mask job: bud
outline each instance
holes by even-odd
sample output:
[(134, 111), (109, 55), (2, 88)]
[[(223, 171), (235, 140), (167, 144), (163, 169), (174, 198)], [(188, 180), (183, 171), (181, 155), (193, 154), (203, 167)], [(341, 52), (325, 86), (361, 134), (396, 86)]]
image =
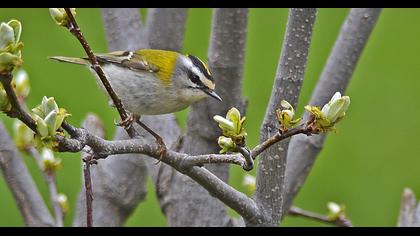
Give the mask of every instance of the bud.
[(217, 115), (213, 117), (214, 120), (219, 123), (219, 127), (223, 130), (223, 135), (232, 139), (235, 144), (242, 145), (244, 144), (245, 138), (247, 134), (245, 131), (244, 126), (245, 117), (241, 118), (241, 114), (240, 114), (239, 110), (233, 107), (227, 113), (226, 118), (220, 117), (222, 116)]
[(34, 119), (36, 123), (36, 129), (38, 134), (40, 135), (41, 139), (47, 137), (48, 135), (48, 127), (46, 123), (42, 118), (37, 115), (34, 115)]
[(28, 75), (26, 71), (22, 69), (16, 73), (12, 82), (14, 84), (16, 93), (19, 97), (24, 98), (25, 98), (29, 95), (30, 89), (30, 85)]
[(58, 193), (57, 198), (57, 200), (63, 213), (66, 214), (68, 212), (69, 208), (69, 204), (67, 196), (63, 193)]
[(283, 110), (278, 109), (277, 108), (276, 113), (277, 118), (281, 125), (281, 130), (285, 131), (289, 128), (291, 128), (300, 122), (301, 118), (300, 118), (293, 120), (295, 113), (295, 111), (293, 107), (290, 103), (285, 100), (282, 100), (280, 104), (283, 108), (286, 108)]
[[(68, 16), (64, 8), (49, 8), (49, 11), (52, 18), (55, 22), (57, 24), (61, 26), (67, 26), (69, 21)], [(77, 15), (76, 14), (76, 12), (75, 8), (72, 8), (70, 9), (73, 16)]]
[(223, 149), (219, 151), (222, 154), (231, 151), (235, 151), (236, 146), (232, 139), (227, 137), (221, 136), (218, 139), (218, 145)]
[(47, 172), (54, 172), (60, 168), (62, 167), (60, 159), (54, 157), (54, 154), (52, 150), (48, 148), (43, 148), (41, 154), (42, 165), (42, 169)]
[(31, 129), (28, 128), (24, 123), (17, 119), (15, 119), (13, 125), (14, 132), (15, 136), (15, 142), (16, 146), (20, 149), (24, 149), (29, 146), (32, 146), (34, 141), (34, 134)]
[(312, 125), (315, 133), (330, 131), (335, 129), (334, 125), (340, 121), (344, 117), (347, 110), (350, 104), (350, 98), (347, 96), (343, 96), (338, 92), (336, 92), (329, 102), (323, 106), (322, 111), (319, 107), (306, 105), (305, 109), (311, 113), (315, 119)]
[(246, 174), (244, 177), (242, 184), (244, 186), (245, 186), (249, 194), (252, 194), (254, 192), (256, 184), (256, 178), (253, 176), (249, 174)]
[(345, 212), (345, 207), (344, 205), (340, 205), (334, 202), (328, 202), (327, 205), (328, 210), (329, 210), (328, 214), (328, 218), (331, 220), (336, 220), (343, 216), (344, 216)]
[(332, 123), (336, 123), (337, 122), (345, 116), (345, 112), (346, 112), (350, 104), (350, 98), (347, 96), (341, 96), (340, 92), (336, 92), (329, 102), (325, 104), (321, 111), (326, 118)]
[(12, 20), (7, 23), (2, 22), (0, 25), (0, 72), (9, 72), (13, 70), (13, 68), (20, 66), (23, 62), (21, 58), (21, 50), (23, 47), (23, 43), (19, 42), (21, 34), (22, 28), (20, 22), (16, 20)]
[(0, 82), (0, 111), (7, 112), (11, 110), (11, 105), (6, 92), (3, 88), (3, 87)]

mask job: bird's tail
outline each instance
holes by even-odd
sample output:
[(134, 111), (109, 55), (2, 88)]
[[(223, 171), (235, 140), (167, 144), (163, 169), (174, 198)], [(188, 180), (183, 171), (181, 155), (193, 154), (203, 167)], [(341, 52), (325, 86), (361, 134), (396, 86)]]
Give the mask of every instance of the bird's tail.
[(49, 57), (49, 59), (52, 59), (57, 61), (71, 63), (71, 64), (88, 65), (89, 63), (89, 61), (87, 59), (79, 58), (66, 57), (58, 56), (52, 56), (54, 57)]

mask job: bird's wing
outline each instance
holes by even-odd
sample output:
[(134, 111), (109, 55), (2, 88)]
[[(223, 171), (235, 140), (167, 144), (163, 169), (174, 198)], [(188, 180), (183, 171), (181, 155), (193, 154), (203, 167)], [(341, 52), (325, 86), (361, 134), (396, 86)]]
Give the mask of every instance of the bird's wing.
[(155, 72), (155, 73), (159, 71), (159, 67), (155, 64), (151, 63), (145, 58), (131, 51), (117, 51), (113, 52), (104, 54), (96, 54), (96, 56), (100, 62), (105, 63), (110, 63), (117, 64), (121, 66), (126, 67), (133, 70), (139, 70), (151, 72)]

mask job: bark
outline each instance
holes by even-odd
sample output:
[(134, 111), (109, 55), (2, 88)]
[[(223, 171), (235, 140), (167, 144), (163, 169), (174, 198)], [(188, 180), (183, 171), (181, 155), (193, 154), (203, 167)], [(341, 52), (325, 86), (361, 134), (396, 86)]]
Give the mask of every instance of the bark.
[(26, 166), (3, 124), (0, 122), (0, 167), (5, 180), (13, 195), (26, 226), (36, 227), (45, 226), (54, 226), (55, 222), (48, 209), (37, 188), (35, 183)]
[[(210, 98), (192, 104), (187, 124), (188, 129), (182, 145), (181, 151), (191, 155), (210, 153), (218, 153), (217, 137), (221, 134), (217, 125), (212, 117), (217, 114), (226, 114), (227, 110), (234, 106), (243, 113), (245, 108), (243, 99), (241, 98), (242, 90), (242, 78), (244, 59), (248, 9), (215, 9), (213, 15), (212, 31), (209, 52), (209, 66), (216, 83), (216, 92), (222, 97), (223, 103)], [(201, 186), (186, 176), (174, 172), (171, 191), (172, 202), (165, 209), (169, 225), (174, 226), (225, 226), (230, 222), (225, 205), (211, 195)], [(227, 182), (229, 166), (225, 164), (213, 164), (205, 167), (222, 180)]]
[(102, 8), (102, 17), (105, 28), (106, 36), (108, 43), (108, 48), (110, 51), (121, 50), (136, 50), (142, 48), (149, 48), (148, 43), (144, 28), (141, 21), (141, 17), (138, 8)]
[[(328, 102), (334, 93), (338, 91), (343, 94), (350, 80), (359, 58), (365, 46), (379, 16), (381, 9), (373, 8), (367, 8), (365, 9), (352, 9), (344, 23), (319, 80), (309, 102), (310, 105), (321, 106)], [(301, 135), (293, 137), (290, 142), (287, 159), (288, 159), (286, 171), (286, 192), (283, 210), (285, 211), (290, 208), (294, 199), (307, 177), (319, 152), (321, 151), (326, 135), (322, 134), (309, 137)], [(304, 117), (308, 117), (307, 112)]]
[[(293, 107), (297, 106), (299, 94), (303, 82), (311, 38), (313, 25), (316, 17), (316, 9), (312, 8), (306, 9), (290, 9), (285, 36), (280, 59), (271, 96), (261, 128), (261, 142), (278, 132), (279, 125), (276, 116), (276, 110), (280, 108), (280, 100), (287, 100)], [(260, 155), (260, 159), (257, 174), (257, 180), (254, 198), (267, 216), (267, 221), (262, 223), (263, 226), (274, 226), (278, 225), (281, 215), (285, 181), (286, 157), (289, 141), (284, 139), (284, 141), (273, 145)]]

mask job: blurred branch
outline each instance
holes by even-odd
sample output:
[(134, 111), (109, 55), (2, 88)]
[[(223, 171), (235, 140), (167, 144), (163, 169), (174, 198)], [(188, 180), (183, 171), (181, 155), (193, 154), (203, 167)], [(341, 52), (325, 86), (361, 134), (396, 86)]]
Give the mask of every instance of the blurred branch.
[(123, 50), (137, 50), (141, 48), (148, 48), (148, 43), (145, 30), (141, 21), (140, 13), (138, 8), (101, 8), (102, 13), (102, 17), (108, 43), (108, 50), (112, 51)]
[(145, 31), (150, 48), (157, 49), (176, 51), (180, 52), (182, 48), (185, 28), (186, 19), (188, 10), (185, 8), (149, 8), (146, 21), (147, 23)]
[[(280, 59), (272, 91), (271, 96), (261, 128), (261, 141), (270, 140), (269, 137), (278, 132), (278, 122), (276, 118), (276, 110), (280, 108), (280, 104), (281, 100), (287, 100), (293, 107), (297, 106), (298, 99), (303, 81), (311, 39), (313, 25), (316, 17), (316, 9), (312, 8), (306, 9), (290, 9), (289, 12), (287, 26)], [(267, 215), (267, 221), (261, 224), (271, 226), (277, 226), (281, 217), (282, 210), (281, 210), (284, 193), (284, 180), (286, 164), (286, 156), (289, 142), (286, 141), (272, 146), (265, 151), (261, 156), (257, 173), (257, 178), (256, 189), (254, 193), (254, 198), (257, 204), (261, 205)]]
[(54, 226), (55, 224), (53, 218), (50, 213), (35, 184), (19, 153), (7, 132), (4, 126), (0, 122), (0, 167), (6, 182), (13, 195), (26, 226)]
[[(373, 8), (368, 9), (351, 9), (348, 16), (343, 25), (330, 55), (310, 100), (309, 104), (318, 106), (325, 104), (334, 93), (338, 91), (343, 93), (349, 82), (362, 52), (374, 27), (380, 13), (381, 9)], [(306, 179), (317, 156), (321, 150), (326, 136), (324, 133), (313, 137), (299, 136), (293, 137), (290, 142), (287, 159), (286, 178), (286, 190), (283, 211), (287, 211), (291, 207), (293, 200)], [(304, 117), (308, 117), (307, 112)]]
[(49, 190), (51, 203), (53, 207), (54, 211), (56, 225), (55, 226), (59, 227), (63, 227), (63, 213), (60, 204), (58, 200), (58, 195), (56, 183), (55, 173), (51, 172), (44, 171), (43, 168), (42, 159), (38, 151), (34, 146), (29, 146), (31, 147), (26, 148), (27, 153), (33, 157), (37, 163), (38, 167), (42, 171), (44, 179), (47, 185)]
[(397, 225), (399, 227), (420, 227), (420, 204), (417, 202), (416, 197), (414, 193), (411, 189), (407, 188), (403, 190), (403, 193), (401, 199), (401, 203), (399, 217)]
[(312, 212), (293, 206), (289, 209), (288, 215), (293, 216), (298, 216), (306, 218), (315, 220), (326, 223), (335, 225), (341, 227), (352, 227), (350, 220), (344, 217), (340, 217), (337, 219), (330, 219), (328, 216), (322, 215), (318, 213)]

